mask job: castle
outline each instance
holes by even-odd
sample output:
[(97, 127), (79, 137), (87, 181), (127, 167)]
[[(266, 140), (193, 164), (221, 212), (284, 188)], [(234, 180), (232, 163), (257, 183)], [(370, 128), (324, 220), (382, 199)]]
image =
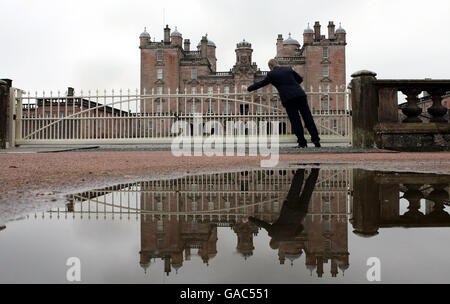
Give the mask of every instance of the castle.
[[(181, 33), (176, 29), (172, 32), (168, 25), (164, 29), (164, 40), (156, 42), (145, 29), (140, 36), (141, 64), (141, 92), (157, 94), (180, 93), (198, 94), (202, 92), (211, 94), (219, 92), (229, 94), (240, 92), (253, 83), (261, 80), (267, 75), (267, 71), (260, 70), (252, 59), (253, 50), (251, 43), (245, 40), (236, 44), (236, 61), (231, 71), (223, 72), (217, 72), (216, 44), (206, 36), (202, 37), (195, 50), (191, 50), (191, 44), (190, 39), (184, 39)], [(322, 35), (320, 22), (316, 22), (312, 30), (309, 25), (303, 34), (303, 46), (290, 35), (286, 40), (280, 33), (276, 41), (276, 58), (282, 66), (290, 66), (304, 78), (302, 85), (306, 91), (323, 92), (322, 96), (324, 103), (319, 110), (341, 110), (345, 106), (343, 101), (330, 102), (330, 97), (328, 93), (345, 90), (346, 80), (346, 31), (340, 26), (336, 30), (334, 22), (330, 21), (328, 25), (328, 36)], [(200, 111), (195, 99), (186, 100), (177, 104), (160, 98), (157, 105), (150, 105), (148, 101), (141, 103), (141, 112), (147, 113), (160, 112), (184, 112), (192, 113)], [(208, 107), (202, 108), (203, 112), (239, 114), (232, 111), (237, 107), (230, 106), (226, 103), (218, 104), (210, 103)], [(276, 90), (270, 85), (259, 90), (258, 95), (271, 96), (265, 101), (275, 107), (281, 106)], [(239, 112), (250, 110), (240, 107)]]

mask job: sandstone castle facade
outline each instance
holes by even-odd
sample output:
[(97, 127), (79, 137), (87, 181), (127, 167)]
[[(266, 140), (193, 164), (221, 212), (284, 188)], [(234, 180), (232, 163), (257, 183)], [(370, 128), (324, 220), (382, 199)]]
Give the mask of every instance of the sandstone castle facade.
[[(181, 33), (176, 29), (172, 32), (167, 25), (164, 31), (164, 40), (156, 42), (145, 29), (140, 36), (141, 64), (141, 91), (150, 94), (185, 93), (193, 94), (217, 92), (230, 93), (239, 92), (256, 81), (260, 81), (266, 76), (267, 72), (260, 69), (252, 59), (253, 50), (250, 42), (244, 40), (238, 43), (235, 50), (236, 54), (236, 61), (234, 65), (229, 71), (223, 72), (217, 71), (216, 44), (205, 35), (194, 49), (189, 39), (184, 39)], [(328, 25), (328, 36), (322, 35), (320, 22), (316, 22), (312, 30), (309, 25), (303, 34), (303, 45), (289, 34), (289, 38), (285, 39), (279, 34), (276, 43), (276, 57), (282, 66), (290, 66), (305, 78), (302, 85), (306, 91), (322, 92), (325, 106), (320, 110), (339, 110), (344, 107), (343, 102), (329, 102), (333, 97), (328, 94), (337, 90), (344, 91), (346, 83), (346, 32), (340, 25), (337, 30), (334, 23), (330, 21)], [(157, 106), (146, 103), (147, 107), (141, 105), (141, 111), (148, 113), (157, 111), (165, 113), (177, 111), (191, 113), (200, 111), (195, 99), (180, 101), (177, 105), (161, 98)], [(233, 106), (211, 104), (202, 110), (203, 112), (222, 113), (238, 114)], [(280, 106), (276, 91), (270, 85), (257, 92), (261, 96), (270, 96), (267, 102), (274, 106)], [(247, 111), (249, 110), (238, 106), (237, 111)]]

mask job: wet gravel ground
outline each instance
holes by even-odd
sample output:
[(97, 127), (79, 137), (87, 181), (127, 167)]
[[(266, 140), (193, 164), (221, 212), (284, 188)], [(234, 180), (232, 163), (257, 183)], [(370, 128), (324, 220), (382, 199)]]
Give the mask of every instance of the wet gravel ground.
[[(44, 210), (54, 206), (62, 206), (65, 202), (64, 196), (69, 193), (75, 193), (95, 188), (105, 187), (117, 183), (154, 179), (164, 177), (171, 177), (210, 171), (225, 171), (259, 167), (262, 157), (238, 156), (230, 157), (176, 157), (167, 151), (115, 151), (86, 149), (81, 151), (52, 153), (22, 153), (0, 154), (0, 222), (16, 218), (37, 210)], [(356, 167), (375, 170), (427, 172), (450, 174), (450, 152), (432, 153), (389, 153), (373, 150), (363, 152), (335, 147), (331, 150), (321, 149), (319, 154), (316, 148), (301, 150), (288, 147), (280, 151), (280, 165), (285, 166), (289, 164)]]

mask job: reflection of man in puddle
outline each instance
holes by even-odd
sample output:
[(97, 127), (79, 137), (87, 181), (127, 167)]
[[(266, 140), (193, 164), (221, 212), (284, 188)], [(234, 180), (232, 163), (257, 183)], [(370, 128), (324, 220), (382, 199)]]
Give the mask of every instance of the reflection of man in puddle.
[[(280, 249), (280, 242), (287, 242), (296, 241), (295, 239), (301, 234), (304, 229), (302, 223), (308, 211), (309, 205), (315, 185), (317, 181), (320, 169), (312, 169), (310, 174), (306, 181), (302, 192), (301, 190), (305, 173), (305, 169), (298, 169), (295, 174), (292, 181), (291, 186), (286, 199), (283, 203), (279, 218), (272, 225), (266, 222), (249, 216), (248, 220), (256, 225), (265, 229), (268, 231), (268, 235), (272, 238), (270, 242), (270, 247), (273, 249)], [(301, 254), (301, 248), (296, 248), (299, 250), (293, 250), (300, 254)], [(280, 255), (280, 262), (282, 257)]]

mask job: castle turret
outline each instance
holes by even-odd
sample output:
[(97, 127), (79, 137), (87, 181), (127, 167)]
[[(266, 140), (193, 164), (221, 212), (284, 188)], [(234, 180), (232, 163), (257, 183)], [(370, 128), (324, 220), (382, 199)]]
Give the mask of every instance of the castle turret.
[(296, 56), (296, 54), (300, 47), (300, 43), (296, 40), (291, 37), (291, 33), (289, 33), (289, 35), (287, 39), (283, 41), (283, 53), (282, 51), (283, 56)]
[(177, 46), (182, 47), (183, 40), (182, 35), (181, 33), (177, 31), (177, 27), (175, 27), (175, 31), (171, 33), (170, 37), (171, 39), (171, 44)]
[(244, 40), (238, 43), (235, 51), (236, 53), (236, 64), (239, 65), (251, 65), (252, 61), (252, 56), (253, 50), (251, 47), (251, 43), (248, 42)]
[(304, 45), (307, 44), (312, 44), (314, 40), (314, 31), (310, 28), (310, 24), (308, 22), (308, 26), (306, 30), (305, 28), (303, 35), (304, 41)]
[(216, 72), (216, 65), (217, 61), (216, 54), (216, 46), (214, 42), (210, 40), (208, 40), (207, 47), (207, 57), (211, 65), (211, 68), (213, 72)]
[(337, 40), (340, 42), (346, 43), (346, 32), (342, 27), (340, 22), (339, 28), (338, 28), (335, 33), (337, 37)]
[(149, 33), (146, 31), (146, 27), (145, 26), (144, 30), (139, 37), (140, 41), (140, 46), (144, 46), (148, 44), (151, 38)]

